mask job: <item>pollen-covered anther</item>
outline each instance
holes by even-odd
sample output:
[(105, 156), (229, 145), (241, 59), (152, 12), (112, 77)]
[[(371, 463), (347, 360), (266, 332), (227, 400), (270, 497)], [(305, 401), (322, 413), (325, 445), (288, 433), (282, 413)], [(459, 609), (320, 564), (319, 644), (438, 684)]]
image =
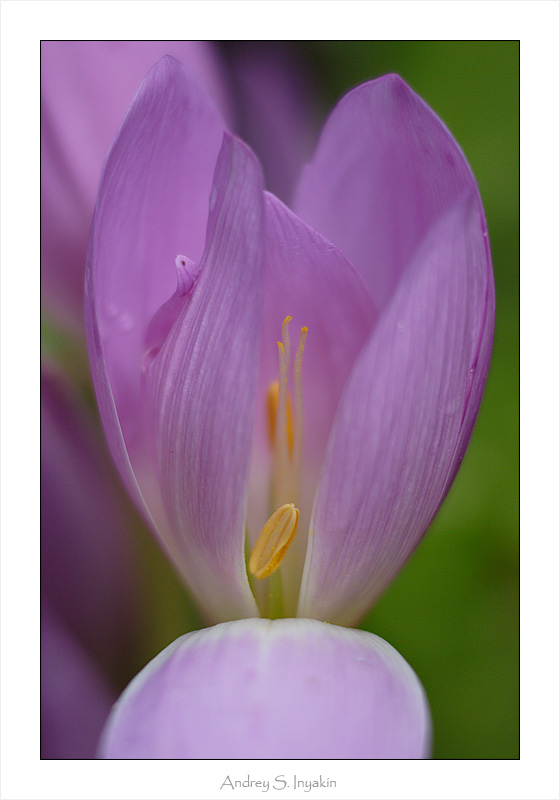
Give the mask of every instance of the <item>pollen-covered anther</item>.
[(279, 507), (270, 517), (262, 529), (253, 549), (249, 561), (249, 570), (257, 578), (267, 577), (279, 567), (297, 530), (299, 515), (299, 509), (292, 503), (288, 503)]

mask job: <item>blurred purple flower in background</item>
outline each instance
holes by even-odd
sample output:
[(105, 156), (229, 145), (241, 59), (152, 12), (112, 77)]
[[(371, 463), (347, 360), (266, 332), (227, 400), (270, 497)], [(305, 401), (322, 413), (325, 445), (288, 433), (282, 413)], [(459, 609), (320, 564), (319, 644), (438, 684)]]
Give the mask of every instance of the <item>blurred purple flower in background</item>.
[(129, 520), (104, 450), (97, 438), (98, 433), (82, 404), (82, 397), (54, 366), (44, 365), (41, 378), (41, 714), (42, 721), (41, 754), (44, 758), (93, 758), (102, 724), (124, 678), (129, 677), (125, 656), (133, 651), (140, 614), (140, 604), (135, 580), (139, 565)]
[[(130, 635), (135, 601), (134, 577), (137, 569), (128, 520), (113, 475), (105, 459), (105, 449), (96, 438), (98, 434), (81, 402), (81, 397), (55, 369), (44, 366), (42, 376), (41, 428), (42, 432), (41, 475), (42, 493), (41, 516), (41, 575), (42, 589), (48, 596), (51, 607), (78, 633), (86, 631), (89, 638), (88, 645), (99, 659), (106, 662), (115, 657), (116, 645)], [(112, 672), (118, 672), (120, 666), (114, 662)]]
[(102, 729), (117, 694), (79, 640), (50, 609), (46, 597), (41, 597), (41, 759), (89, 759), (94, 757)]
[[(127, 488), (211, 622), (258, 616), (296, 616), (316, 619), (232, 622), (183, 637), (156, 658), (124, 692), (105, 733), (102, 755), (114, 757), (424, 757), (429, 747), (429, 716), (419, 681), (399, 655), (374, 635), (324, 624), (354, 625), (393, 578), (423, 536), (447, 492), (463, 457), (479, 406), (490, 358), (494, 315), (493, 279), (484, 215), (473, 175), (452, 136), (424, 103), (395, 75), (357, 87), (338, 104), (325, 125), (311, 164), (303, 171), (291, 210), (263, 189), (258, 162), (247, 147), (232, 137), (211, 98), (176, 60), (166, 57), (152, 69), (137, 94), (105, 162), (91, 234), (86, 272), (86, 326), (94, 381), (109, 445)], [(302, 708), (307, 727), (287, 745)]]

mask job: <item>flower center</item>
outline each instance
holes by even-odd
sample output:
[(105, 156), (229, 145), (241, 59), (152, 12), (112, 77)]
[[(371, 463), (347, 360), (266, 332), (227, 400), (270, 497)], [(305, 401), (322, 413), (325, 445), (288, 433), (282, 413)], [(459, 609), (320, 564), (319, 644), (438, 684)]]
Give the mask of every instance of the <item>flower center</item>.
[(297, 530), (299, 511), (297, 507), (301, 472), (303, 428), (302, 360), (308, 328), (301, 328), (293, 369), (293, 401), (288, 389), (290, 358), (289, 322), (293, 319), (287, 315), (282, 325), (282, 341), (278, 342), (279, 380), (270, 384), (267, 393), (268, 428), (269, 440), (273, 453), (272, 482), (272, 507), (276, 509), (264, 525), (252, 551), (249, 561), (249, 571), (258, 578), (267, 577), (279, 567)]

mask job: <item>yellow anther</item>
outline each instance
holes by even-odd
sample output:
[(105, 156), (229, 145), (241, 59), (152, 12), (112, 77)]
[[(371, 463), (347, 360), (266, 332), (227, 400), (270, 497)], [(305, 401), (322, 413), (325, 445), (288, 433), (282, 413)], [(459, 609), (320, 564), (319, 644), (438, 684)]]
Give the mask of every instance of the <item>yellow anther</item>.
[[(270, 447), (274, 449), (276, 433), (276, 423), (278, 411), (279, 385), (279, 381), (273, 381), (268, 385), (266, 401), (267, 405), (268, 435)], [(293, 454), (294, 442), (294, 431), (291, 395), (288, 391), (287, 396), (286, 410), (287, 422), (287, 431), (288, 447), (291, 458)]]
[(249, 561), (249, 570), (257, 578), (267, 577), (279, 567), (297, 530), (299, 515), (299, 511), (292, 502), (279, 507), (270, 517), (263, 528), (252, 551)]
[(289, 316), (286, 316), (282, 324), (282, 329), (283, 339), (284, 341), (284, 333), (285, 331), (287, 335), (287, 328), (288, 324), (292, 321), (292, 317), (288, 315)]

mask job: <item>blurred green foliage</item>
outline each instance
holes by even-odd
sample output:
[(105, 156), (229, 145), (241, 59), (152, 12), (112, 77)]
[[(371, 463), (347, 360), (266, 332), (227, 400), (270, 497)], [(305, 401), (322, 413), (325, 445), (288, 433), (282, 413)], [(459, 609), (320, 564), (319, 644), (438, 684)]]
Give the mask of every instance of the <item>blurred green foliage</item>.
[(316, 42), (306, 47), (323, 90), (325, 110), (352, 86), (389, 72), (397, 72), (441, 117), (464, 151), (478, 181), (487, 216), (495, 272), (497, 307), (493, 358), (482, 406), (466, 457), (448, 497), (422, 545), (361, 625), (388, 640), (412, 665), (425, 685), (433, 716), (435, 758), (519, 758), (519, 176), (519, 46), (517, 42), (442, 42)]

